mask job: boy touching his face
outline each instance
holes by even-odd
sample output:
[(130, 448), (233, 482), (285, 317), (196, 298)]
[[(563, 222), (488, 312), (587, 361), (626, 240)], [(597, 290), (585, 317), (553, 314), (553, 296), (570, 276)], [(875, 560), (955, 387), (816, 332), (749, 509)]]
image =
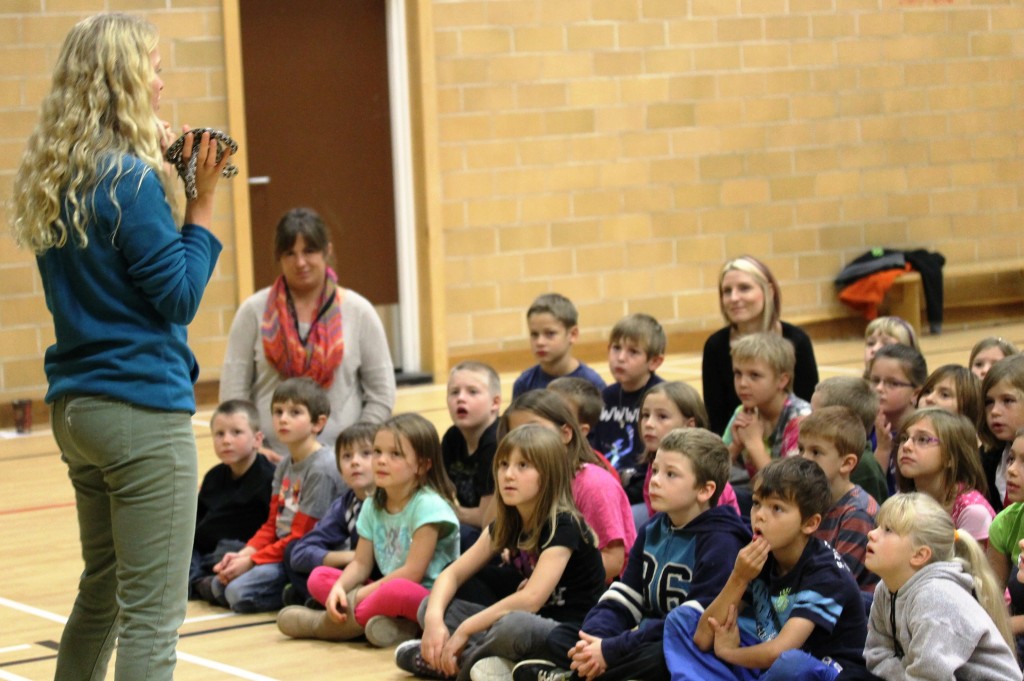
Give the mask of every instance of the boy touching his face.
[(841, 671), (844, 679), (869, 679), (863, 657), (867, 626), (861, 593), (845, 564), (832, 548), (813, 536), (830, 503), (830, 489), (825, 475), (817, 465), (798, 456), (772, 462), (755, 475), (751, 516), (754, 540), (739, 552), (734, 568), (721, 592), (702, 614), (692, 608), (676, 608), (667, 616), (665, 628), (665, 652), (672, 681), (742, 680), (759, 678), (796, 679), (801, 678), (836, 679)]

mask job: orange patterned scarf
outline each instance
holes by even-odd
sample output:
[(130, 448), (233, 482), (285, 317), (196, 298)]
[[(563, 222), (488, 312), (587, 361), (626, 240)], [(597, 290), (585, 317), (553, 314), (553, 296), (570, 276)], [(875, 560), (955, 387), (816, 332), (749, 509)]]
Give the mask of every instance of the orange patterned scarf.
[(317, 313), (305, 338), (301, 336), (297, 317), (291, 295), (283, 276), (279, 276), (271, 288), (261, 325), (261, 332), (265, 357), (284, 378), (308, 376), (325, 388), (329, 388), (334, 380), (335, 372), (342, 360), (344, 347), (341, 310), (342, 290), (337, 284), (336, 274), (328, 267), (325, 283), (318, 302)]

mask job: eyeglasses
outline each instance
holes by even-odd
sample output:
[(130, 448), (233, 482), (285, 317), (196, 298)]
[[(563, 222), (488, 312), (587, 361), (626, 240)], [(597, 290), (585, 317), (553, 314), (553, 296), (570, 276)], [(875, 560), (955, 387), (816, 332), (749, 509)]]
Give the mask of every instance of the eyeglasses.
[(922, 448), (941, 443), (940, 442), (939, 438), (921, 433), (916, 433), (912, 435), (905, 433), (901, 433), (898, 439), (898, 444), (901, 446), (905, 445), (908, 441), (912, 442), (915, 448)]
[(868, 382), (873, 386), (883, 385), (887, 390), (894, 390), (898, 388), (911, 388), (915, 386), (911, 383), (893, 380), (894, 379), (875, 377), (869, 377)]

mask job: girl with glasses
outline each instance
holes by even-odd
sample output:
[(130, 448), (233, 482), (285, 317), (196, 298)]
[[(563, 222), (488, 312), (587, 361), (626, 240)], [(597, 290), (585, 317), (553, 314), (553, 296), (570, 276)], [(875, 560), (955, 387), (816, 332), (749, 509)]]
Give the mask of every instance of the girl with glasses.
[(887, 481), (890, 495), (896, 492), (895, 472), (896, 466), (894, 454), (896, 449), (893, 437), (898, 431), (904, 419), (914, 412), (919, 389), (924, 383), (928, 374), (926, 362), (922, 354), (912, 347), (900, 344), (891, 344), (880, 348), (868, 364), (865, 376), (869, 384), (879, 396), (879, 412), (875, 424), (875, 456), (882, 469), (887, 472)]
[(988, 540), (990, 526), (995, 513), (985, 497), (987, 486), (976, 448), (976, 430), (967, 417), (937, 408), (926, 408), (916, 412), (907, 419), (899, 433), (897, 457), (898, 462), (897, 477), (900, 492), (921, 492), (935, 499), (950, 513), (955, 528), (968, 533), (984, 547)]

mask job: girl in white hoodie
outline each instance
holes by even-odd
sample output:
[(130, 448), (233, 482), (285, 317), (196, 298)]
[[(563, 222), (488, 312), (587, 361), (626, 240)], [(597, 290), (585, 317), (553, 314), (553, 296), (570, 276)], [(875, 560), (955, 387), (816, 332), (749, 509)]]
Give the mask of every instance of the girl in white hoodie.
[(869, 533), (865, 566), (881, 577), (871, 608), (865, 654), (868, 670), (883, 679), (948, 681), (955, 678), (976, 681), (1021, 681), (1022, 675), (1015, 658), (1002, 587), (998, 583), (978, 543), (968, 533), (955, 530), (950, 516), (933, 498), (921, 493), (898, 494), (883, 503), (876, 520), (877, 527)]

